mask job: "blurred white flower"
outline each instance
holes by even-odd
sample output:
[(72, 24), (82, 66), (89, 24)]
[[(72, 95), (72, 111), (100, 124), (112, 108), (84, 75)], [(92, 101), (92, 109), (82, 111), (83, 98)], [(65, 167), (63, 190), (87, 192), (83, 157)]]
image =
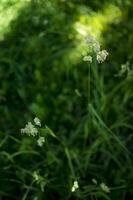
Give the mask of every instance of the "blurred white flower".
[(88, 35), (85, 40), (86, 44), (89, 45), (93, 44), (96, 40), (93, 36), (89, 35)]
[(91, 47), (93, 51), (94, 50), (96, 53), (100, 51), (100, 45), (98, 41), (97, 42), (96, 38), (90, 35), (88, 36), (87, 36), (86, 40), (86, 44), (89, 45), (90, 49)]
[(21, 131), (22, 134), (25, 134), (29, 136), (33, 136), (33, 137), (37, 135), (38, 131), (36, 127), (30, 122), (28, 122), (25, 126), (25, 128), (22, 128)]
[[(95, 37), (89, 35), (86, 39), (86, 43), (88, 46), (90, 51), (94, 52), (96, 54), (96, 58), (99, 64), (100, 63), (101, 63), (105, 61), (107, 56), (108, 56), (108, 52), (105, 50), (100, 50), (100, 48), (101, 48), (99, 43), (96, 39)], [(89, 56), (86, 56), (82, 59), (85, 61), (87, 61), (91, 63), (92, 61), (92, 57), (88, 55)]]
[(45, 142), (45, 138), (43, 137), (39, 137), (39, 139), (37, 141), (38, 146), (42, 147)]
[(42, 127), (41, 126), (41, 122), (39, 118), (35, 117), (34, 120), (35, 125)]
[(101, 183), (100, 186), (102, 190), (106, 193), (110, 193), (110, 189), (109, 188), (105, 183)]
[(92, 56), (88, 56), (90, 55), (86, 56), (83, 58), (83, 62), (84, 61), (92, 63)]
[(118, 74), (115, 74), (116, 78), (118, 76), (122, 76), (126, 74), (127, 74), (128, 78), (131, 74), (130, 64), (131, 63), (127, 62), (126, 63), (121, 65), (121, 68)]
[(71, 189), (72, 192), (76, 192), (74, 191), (79, 188), (78, 181), (74, 181), (73, 185)]
[(100, 46), (99, 41), (98, 43), (97, 41), (93, 43), (93, 49), (95, 53), (98, 53), (100, 50)]
[(107, 56), (108, 56), (108, 52), (106, 50), (102, 50), (103, 51), (99, 51), (97, 54), (97, 59), (98, 63), (101, 63), (105, 61)]
[(129, 64), (129, 62), (125, 63), (127, 64), (122, 64), (121, 66), (120, 75), (124, 75), (123, 74), (130, 71)]

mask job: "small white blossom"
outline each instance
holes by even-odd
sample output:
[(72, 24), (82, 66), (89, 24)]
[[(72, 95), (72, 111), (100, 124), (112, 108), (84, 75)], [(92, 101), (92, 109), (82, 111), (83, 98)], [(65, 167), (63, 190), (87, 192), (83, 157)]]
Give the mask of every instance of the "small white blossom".
[(125, 63), (127, 64), (122, 64), (121, 67), (120, 75), (124, 75), (123, 74), (130, 71), (129, 64), (129, 62)]
[(110, 193), (110, 189), (109, 188), (105, 183), (101, 183), (100, 186), (102, 190), (106, 193)]
[(106, 50), (102, 50), (103, 51), (99, 51), (97, 54), (97, 59), (98, 63), (101, 63), (105, 61), (107, 56), (108, 56), (108, 52)]
[(25, 125), (25, 128), (22, 128), (21, 131), (22, 134), (25, 134), (29, 136), (33, 136), (33, 137), (37, 135), (38, 133), (38, 131), (36, 127), (30, 122), (27, 122), (29, 123)]
[(115, 74), (115, 76), (123, 76), (124, 74), (128, 74), (126, 75), (129, 76), (131, 71), (129, 66), (129, 62), (125, 62), (127, 63), (121, 65), (121, 68), (118, 74)]
[(98, 43), (97, 41), (93, 43), (93, 49), (95, 53), (98, 53), (100, 50), (100, 46), (99, 41)]
[(93, 51), (97, 53), (98, 52), (100, 51), (100, 45), (98, 41), (97, 41), (95, 37), (89, 35), (86, 39), (86, 44), (89, 45), (90, 49), (91, 47)]
[(86, 61), (92, 63), (92, 56), (85, 56), (83, 59), (83, 61)]
[(41, 126), (41, 122), (39, 118), (35, 117), (34, 120), (35, 125), (42, 127)]
[(42, 147), (45, 142), (45, 138), (43, 137), (39, 137), (39, 139), (37, 141), (38, 146)]
[(79, 188), (78, 181), (74, 181), (73, 185), (71, 189), (72, 192), (76, 192), (74, 191)]
[[(100, 63), (101, 63), (105, 61), (107, 56), (108, 56), (108, 52), (105, 50), (100, 50), (100, 45), (98, 41), (97, 41), (95, 37), (91, 36), (88, 36), (86, 39), (86, 43), (88, 46), (90, 50), (96, 54), (96, 58), (99, 64)], [(92, 57), (88, 55), (89, 56), (86, 56), (82, 59), (85, 61), (92, 62)]]

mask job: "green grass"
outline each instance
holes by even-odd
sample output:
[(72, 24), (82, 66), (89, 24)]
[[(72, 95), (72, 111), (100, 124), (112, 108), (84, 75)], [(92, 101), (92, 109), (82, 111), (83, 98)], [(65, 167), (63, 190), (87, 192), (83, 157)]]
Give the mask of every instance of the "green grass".
[[(0, 119), (0, 196), (1, 200), (53, 200), (57, 199), (66, 200), (119, 200), (132, 200), (133, 196), (133, 157), (132, 155), (133, 127), (132, 123), (133, 117), (132, 111), (133, 107), (132, 101), (133, 97), (132, 86), (133, 79), (132, 66), (130, 63), (130, 77), (126, 73), (121, 76), (116, 76), (120, 70), (121, 56), (113, 60), (116, 52), (111, 51), (114, 46), (115, 35), (111, 35), (110, 39), (100, 38), (103, 42), (102, 46), (112, 42), (112, 46), (108, 46), (109, 55), (106, 61), (102, 64), (98, 64), (94, 58), (93, 63), (89, 64), (83, 61), (83, 55), (88, 52), (88, 48), (84, 44), (84, 33), (88, 31), (88, 21), (100, 15), (99, 23), (106, 22), (106, 26), (98, 31), (98, 37), (103, 37), (110, 24), (108, 24), (106, 8), (114, 8), (116, 4), (109, 6), (107, 0), (102, 9), (96, 0), (92, 2), (88, 5), (85, 0), (81, 2), (53, 0), (47, 1), (15, 1), (1, 1), (0, 6), (1, 12), (0, 16), (1, 20), (0, 37), (1, 37), (0, 46), (0, 110), (1, 114)], [(34, 117), (40, 118), (43, 127), (39, 128), (39, 134), (45, 138), (45, 143), (41, 148), (37, 144), (37, 137), (29, 137), (20, 133), (20, 129), (23, 128), (28, 121), (33, 121)], [(74, 181), (78, 181), (79, 188), (72, 192), (72, 188)], [(91, 22), (92, 32), (96, 29), (96, 24)], [(114, 17), (112, 19), (116, 24), (120, 19)], [(101, 188), (101, 183), (105, 184), (105, 190)], [(116, 51), (121, 53), (119, 46)], [(95, 6), (96, 10), (99, 5), (99, 11), (94, 10)], [(130, 41), (130, 37), (127, 32), (127, 37)], [(110, 193), (106, 192), (109, 187)], [(119, 5), (118, 10), (122, 9)], [(7, 14), (7, 18), (3, 17)], [(129, 62), (131, 63), (129, 55)]]

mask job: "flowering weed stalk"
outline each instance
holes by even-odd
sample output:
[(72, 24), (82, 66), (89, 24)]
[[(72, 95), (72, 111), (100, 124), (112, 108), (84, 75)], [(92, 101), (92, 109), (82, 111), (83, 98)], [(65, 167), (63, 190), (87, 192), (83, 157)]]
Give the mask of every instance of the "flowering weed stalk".
[[(101, 94), (101, 82), (99, 76), (99, 69), (98, 64), (103, 63), (106, 59), (109, 53), (105, 50), (101, 50), (101, 47), (98, 41), (93, 37), (89, 35), (86, 39), (85, 41), (87, 46), (90, 53), (83, 58), (84, 61), (88, 63), (88, 103), (92, 103), (92, 99), (90, 98), (94, 98), (93, 101), (96, 104), (94, 105), (96, 108), (99, 103), (99, 94)], [(92, 86), (94, 87), (91, 87)]]
[[(51, 182), (58, 179), (58, 182), (56, 182), (57, 186), (60, 185), (60, 191), (63, 187), (67, 188), (68, 198), (69, 200), (73, 195), (78, 199), (79, 195), (83, 200), (89, 197), (92, 199), (96, 199), (101, 198), (110, 200), (110, 195), (112, 191), (104, 182), (100, 175), (98, 175), (99, 179), (92, 178), (91, 184), (88, 177), (91, 177), (93, 173), (93, 169), (89, 166), (92, 165), (93, 167), (93, 162), (100, 162), (97, 160), (95, 160), (95, 154), (99, 156), (107, 152), (102, 152), (102, 145), (108, 145), (109, 151), (110, 149), (109, 156), (111, 153), (113, 148), (110, 144), (110, 139), (115, 139), (122, 146), (120, 141), (106, 125), (99, 114), (101, 110), (103, 99), (105, 94), (103, 90), (104, 86), (103, 77), (101, 78), (99, 71), (101, 70), (101, 65), (106, 59), (109, 53), (105, 50), (102, 50), (100, 44), (95, 38), (91, 37), (87, 37), (86, 42), (89, 52), (83, 59), (88, 65), (88, 99), (87, 104), (88, 108), (87, 113), (87, 122), (85, 125), (85, 136), (83, 136), (81, 131), (78, 137), (80, 137), (80, 143), (81, 150), (75, 140), (70, 141), (71, 147), (68, 143), (68, 140), (63, 136), (57, 137), (51, 129), (47, 126), (45, 126), (45, 135), (40, 134), (42, 126), (41, 124), (41, 120), (36, 117), (34, 118), (33, 122), (28, 122), (25, 127), (21, 129), (21, 133), (35, 138), (38, 146), (46, 148), (40, 148), (45, 160), (41, 166), (43, 171), (47, 170), (46, 177), (52, 177), (50, 182), (49, 180), (45, 181), (45, 175), (41, 175), (40, 170), (34, 170), (32, 177), (34, 182), (40, 189), (43, 194), (45, 187), (49, 187), (50, 189), (55, 187)], [(47, 140), (47, 133), (58, 141), (60, 143), (45, 143)], [(57, 167), (58, 173), (61, 179), (65, 180), (64, 183), (65, 187), (59, 184), (60, 179), (57, 177), (53, 177), (55, 173)], [(122, 67), (120, 75), (128, 71), (128, 67)], [(82, 96), (78, 89), (74, 89), (77, 96), (82, 98)], [(88, 137), (91, 132), (94, 135), (91, 139)], [(67, 181), (65, 175), (63, 174), (66, 169), (67, 173)], [(96, 174), (102, 169), (98, 166)], [(63, 155), (61, 160), (60, 158), (60, 154)], [(58, 146), (58, 155), (56, 151)], [(44, 168), (48, 165), (48, 169)], [(98, 139), (97, 137), (98, 133), (99, 135)], [(105, 169), (106, 162), (104, 167)]]
[(21, 129), (21, 133), (24, 134), (28, 135), (26, 136), (31, 136), (36, 137), (37, 136), (38, 137), (37, 142), (38, 146), (42, 147), (45, 142), (45, 138), (41, 136), (40, 135), (38, 127), (41, 127), (41, 122), (39, 118), (35, 117), (34, 120), (34, 124), (33, 124), (30, 122), (27, 123), (24, 128)]

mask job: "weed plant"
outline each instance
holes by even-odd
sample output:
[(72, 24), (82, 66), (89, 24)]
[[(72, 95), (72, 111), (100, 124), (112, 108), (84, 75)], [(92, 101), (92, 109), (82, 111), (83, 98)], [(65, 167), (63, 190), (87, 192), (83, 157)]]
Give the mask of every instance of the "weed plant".
[[(0, 97), (1, 103), (0, 107), (1, 111), (0, 154), (0, 196), (1, 200), (107, 200), (133, 200), (133, 180), (132, 133), (133, 127), (132, 123), (133, 117), (132, 110), (133, 106), (132, 102), (133, 96), (132, 88), (133, 78), (132, 63), (126, 61), (121, 67), (114, 68), (108, 61), (113, 52), (108, 49), (109, 53), (105, 50), (102, 50), (98, 41), (90, 36), (84, 41), (86, 46), (86, 55), (82, 56), (82, 52), (80, 49), (80, 61), (74, 64), (75, 57), (71, 60), (69, 56), (75, 50), (79, 38), (75, 39), (76, 35), (73, 25), (78, 17), (79, 11), (83, 5), (75, 8), (75, 3), (72, 2), (56, 1), (49, 0), (45, 5), (43, 1), (32, 1), (23, 8), (16, 20), (12, 22), (10, 28), (12, 31), (6, 32), (0, 44), (0, 76), (1, 84)], [(67, 24), (64, 28), (64, 23), (67, 19)], [(68, 11), (71, 17), (68, 17)]]

